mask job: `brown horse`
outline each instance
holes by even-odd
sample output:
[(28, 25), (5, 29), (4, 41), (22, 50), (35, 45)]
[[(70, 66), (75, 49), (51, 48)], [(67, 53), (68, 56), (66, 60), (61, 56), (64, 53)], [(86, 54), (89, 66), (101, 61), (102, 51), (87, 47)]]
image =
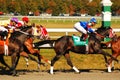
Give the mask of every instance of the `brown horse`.
[[(117, 37), (117, 35), (112, 38), (112, 40), (110, 42), (104, 43), (102, 45), (105, 48), (105, 47), (108, 48), (112, 50), (112, 55), (114, 58), (117, 58), (120, 55), (120, 36)], [(113, 68), (114, 66), (112, 63), (113, 62), (113, 59), (111, 58), (108, 59), (108, 64), (107, 64), (107, 67), (108, 67), (108, 72), (113, 72), (111, 71), (111, 68)], [(109, 45), (110, 45), (110, 46)], [(109, 47), (108, 46), (109, 46)]]
[[(40, 64), (44, 65), (45, 64), (41, 62), (41, 59), (46, 62), (50, 64), (50, 61), (41, 55), (40, 54), (40, 49), (38, 50), (39, 49), (34, 49), (33, 44), (34, 39), (35, 37), (40, 40), (40, 35), (41, 37), (40, 33), (39, 35), (40, 31), (36, 36), (35, 32), (36, 34), (39, 30), (39, 28), (33, 27), (33, 35), (35, 36), (31, 37), (30, 37), (25, 41), (24, 46), (24, 52), (21, 53), (21, 56), (27, 57), (25, 58), (27, 66), (29, 65), (28, 61), (28, 57), (29, 58), (34, 61), (38, 63), (38, 70), (40, 68)], [(37, 56), (38, 60), (37, 60), (33, 57), (30, 55), (28, 54), (31, 54)], [(43, 40), (46, 38), (42, 39)], [(33, 26), (34, 26), (34, 25), (33, 24)]]
[(40, 45), (46, 44), (48, 43), (53, 46), (54, 49), (56, 53), (56, 56), (51, 60), (51, 64), (50, 73), (53, 74), (53, 67), (56, 61), (59, 60), (62, 55), (64, 55), (65, 59), (66, 58), (68, 65), (78, 73), (79, 73), (79, 70), (72, 64), (69, 53), (70, 51), (80, 54), (86, 54), (84, 53), (92, 54), (96, 54), (94, 53), (98, 54), (102, 54), (104, 56), (106, 63), (107, 61), (106, 55), (107, 56), (112, 57), (114, 60), (119, 61), (113, 57), (108, 53), (102, 50), (101, 45), (101, 40), (105, 37), (109, 35), (110, 35), (111, 31), (111, 28), (110, 27), (108, 28), (101, 27), (99, 28), (95, 31), (97, 33), (90, 33), (89, 36), (88, 40), (88, 44), (80, 46), (75, 46), (73, 40), (72, 36), (63, 36), (59, 38), (56, 40), (48, 40), (40, 42), (34, 43), (35, 47), (39, 48)]
[[(32, 33), (32, 26), (28, 26), (30, 27), (26, 27), (21, 30), (23, 31), (16, 31), (12, 33), (11, 34), (10, 38), (8, 39), (8, 49), (5, 49), (3, 45), (0, 46), (0, 51), (1, 49), (0, 54), (0, 59), (1, 57), (0, 61), (1, 63), (9, 68), (11, 72), (11, 74), (16, 75), (17, 71), (16, 73), (16, 67), (18, 63), (20, 57), (20, 53), (23, 52), (23, 46), (25, 41), (27, 40), (28, 36), (30, 36)], [(5, 50), (8, 50), (8, 53), (6, 52), (8, 56), (11, 56), (12, 62), (12, 67), (9, 67), (5, 62), (3, 58), (4, 56)], [(6, 43), (7, 45), (7, 42), (5, 42)]]
[[(40, 64), (44, 65), (45, 67), (45, 64), (41, 62), (41, 59), (47, 63), (51, 64), (50, 63), (50, 61), (41, 55), (40, 54), (40, 48), (39, 50), (34, 48), (33, 45), (34, 38), (30, 37), (25, 41), (24, 46), (24, 52), (21, 53), (21, 56), (25, 57), (27, 67), (29, 65), (28, 61), (28, 57), (29, 58), (34, 61), (38, 63), (38, 69), (40, 69)], [(37, 61), (34, 57), (30, 56), (33, 55), (37, 57), (38, 59)], [(32, 55), (29, 55), (30, 54)]]

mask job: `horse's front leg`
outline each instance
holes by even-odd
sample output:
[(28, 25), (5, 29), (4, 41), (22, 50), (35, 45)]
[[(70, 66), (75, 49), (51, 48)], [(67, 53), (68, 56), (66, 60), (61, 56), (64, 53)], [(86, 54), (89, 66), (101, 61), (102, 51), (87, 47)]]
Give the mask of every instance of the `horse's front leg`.
[[(113, 62), (113, 59), (111, 57), (109, 60), (108, 58), (108, 63), (107, 68), (108, 66), (108, 72), (113, 72), (111, 71), (112, 67), (115, 67), (112, 65), (115, 65), (111, 62)], [(117, 58), (119, 55), (119, 53), (114, 53), (111, 55), (115, 58)]]
[(119, 60), (115, 58), (115, 57), (110, 54), (106, 52), (101, 49), (99, 49), (98, 52), (99, 54), (103, 54), (104, 56), (108, 56), (112, 58), (114, 60), (118, 62), (119, 62)]
[[(111, 57), (111, 59), (112, 59), (118, 62), (118, 61), (115, 57), (104, 51), (100, 49), (98, 51), (99, 54), (104, 54), (102, 55)], [(111, 67), (109, 66), (108, 65), (108, 69), (109, 71), (107, 72), (112, 72), (110, 71), (111, 69)], [(107, 64), (110, 65), (109, 64), (109, 60)]]
[(5, 61), (3, 56), (0, 56), (0, 62), (11, 70), (11, 68)]
[(17, 65), (20, 57), (19, 55), (18, 58), (16, 53), (11, 56), (12, 61), (12, 65), (11, 72), (13, 76), (16, 76), (17, 75), (16, 68)]
[(104, 55), (105, 62), (108, 69), (108, 72), (111, 72), (111, 66), (110, 66), (106, 56)]
[(106, 65), (108, 65), (108, 61), (106, 55), (103, 55), (105, 60)]
[(64, 54), (65, 59), (66, 57), (67, 63), (70, 67), (71, 65), (71, 68), (75, 70), (75, 72), (79, 73), (79, 70), (74, 66), (73, 65), (71, 61), (69, 53), (65, 53), (67, 54)]

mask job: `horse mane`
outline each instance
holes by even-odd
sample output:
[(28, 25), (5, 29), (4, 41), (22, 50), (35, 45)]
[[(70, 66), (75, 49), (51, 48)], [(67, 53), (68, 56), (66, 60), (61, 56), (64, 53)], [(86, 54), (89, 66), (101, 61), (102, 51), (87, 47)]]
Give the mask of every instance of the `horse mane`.
[(108, 29), (112, 28), (110, 27), (105, 28), (107, 27), (102, 27), (102, 26), (98, 28), (94, 31), (98, 33), (102, 32), (107, 29)]
[[(11, 37), (12, 39), (17, 37), (21, 35), (22, 34), (24, 34), (19, 31), (13, 31), (15, 32), (11, 33)], [(28, 27), (23, 27), (19, 29), (24, 32), (25, 32), (29, 29), (33, 27), (31, 26), (26, 26)]]
[(24, 26), (20, 28), (21, 31), (25, 31), (32, 27), (33, 26), (29, 26), (25, 27)]

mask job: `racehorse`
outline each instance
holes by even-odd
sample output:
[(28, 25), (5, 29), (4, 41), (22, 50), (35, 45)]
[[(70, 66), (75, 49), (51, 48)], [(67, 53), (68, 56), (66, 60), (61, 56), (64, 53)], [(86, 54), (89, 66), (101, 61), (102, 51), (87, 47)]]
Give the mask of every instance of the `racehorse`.
[[(40, 64), (44, 65), (45, 64), (41, 62), (41, 59), (50, 64), (50, 61), (41, 55), (40, 54), (40, 48), (39, 50), (35, 49), (34, 49), (33, 45), (34, 37), (37, 37), (39, 40), (40, 34), (37, 34), (36, 36), (35, 32), (36, 34), (39, 29), (35, 27), (33, 27), (33, 35), (35, 36), (31, 37), (30, 37), (25, 41), (24, 46), (24, 52), (21, 53), (22, 56), (27, 57), (25, 58), (27, 66), (29, 65), (28, 61), (28, 57), (29, 58), (34, 61), (38, 63), (38, 70), (40, 68)], [(38, 61), (34, 58), (31, 56), (26, 54), (31, 54), (37, 56), (38, 60)], [(43, 38), (42, 40), (44, 40)], [(34, 26), (34, 25), (33, 24), (33, 26)], [(38, 36), (39, 36), (39, 37), (38, 38)]]
[(11, 33), (11, 37), (10, 35), (9, 39), (6, 40), (9, 41), (4, 43), (8, 44), (8, 51), (7, 55), (10, 56), (11, 56), (12, 62), (12, 67), (9, 67), (4, 60), (4, 57), (3, 59), (5, 51), (4, 50), (4, 45), (0, 45), (0, 59), (1, 57), (0, 61), (3, 65), (7, 66), (10, 70), (12, 75), (16, 75), (17, 74), (16, 69), (16, 67), (18, 63), (20, 57), (20, 53), (23, 52), (24, 47), (23, 49), (23, 47), (24, 43), (28, 37), (29, 36), (31, 36), (32, 32), (32, 26), (28, 26), (30, 27), (26, 27), (21, 30), (23, 31), (13, 31), (15, 32)]
[[(112, 50), (112, 55), (114, 58), (117, 58), (120, 55), (120, 36), (117, 36), (117, 35), (112, 38), (112, 40), (106, 43), (102, 44), (102, 46), (103, 46)], [(114, 63), (112, 63), (113, 62), (113, 59), (112, 58), (108, 59), (108, 64), (107, 64), (107, 67), (108, 67), (108, 72), (112, 72), (111, 69), (114, 68)], [(111, 45), (110, 47), (109, 45)], [(109, 47), (108, 46), (109, 46)]]
[(75, 46), (73, 40), (72, 36), (63, 36), (59, 38), (56, 40), (48, 40), (40, 42), (38, 42), (34, 43), (34, 46), (38, 48), (39, 48), (40, 44), (41, 45), (49, 43), (52, 47), (53, 46), (54, 49), (56, 53), (56, 55), (51, 61), (50, 75), (51, 74), (53, 74), (53, 67), (56, 61), (59, 60), (62, 55), (64, 55), (65, 59), (66, 57), (67, 63), (71, 68), (73, 68), (78, 74), (79, 72), (79, 70), (72, 64), (69, 53), (71, 51), (79, 54), (83, 54), (87, 53), (88, 54), (92, 54), (97, 53), (95, 54), (100, 54), (104, 55), (105, 60), (107, 63), (107, 59), (106, 56), (112, 57), (114, 60), (119, 61), (113, 57), (108, 53), (102, 50), (101, 45), (101, 40), (105, 37), (107, 36), (112, 37), (114, 36), (108, 36), (112, 34), (112, 32), (111, 34), (112, 28), (108, 27), (110, 28), (99, 27), (101, 28), (99, 28), (94, 32), (96, 33), (90, 33), (89, 36), (88, 40), (88, 44), (87, 46), (85, 45), (79, 46)]
[[(38, 69), (40, 69), (40, 64), (42, 64), (43, 66), (45, 66), (45, 64), (41, 62), (41, 59), (50, 64), (50, 61), (41, 55), (40, 55), (40, 49), (38, 50), (38, 49), (36, 49), (33, 47), (33, 41), (35, 40), (32, 37), (29, 37), (25, 42), (25, 44), (27, 44), (27, 45), (24, 45), (24, 52), (21, 53), (21, 56), (25, 57), (26, 63), (28, 68), (29, 63), (28, 63), (28, 58), (29, 58), (34, 61), (38, 63)], [(35, 58), (28, 54), (32, 54), (32, 55), (37, 56), (38, 60), (35, 59)], [(29, 45), (28, 47), (27, 45)]]

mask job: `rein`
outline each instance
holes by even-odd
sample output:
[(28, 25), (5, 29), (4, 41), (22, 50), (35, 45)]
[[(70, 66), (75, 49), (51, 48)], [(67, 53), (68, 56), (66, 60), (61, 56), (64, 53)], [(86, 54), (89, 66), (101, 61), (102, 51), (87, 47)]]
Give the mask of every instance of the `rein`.
[(32, 36), (36, 36), (35, 37), (37, 36), (31, 34), (31, 35), (28, 33), (20, 30), (18, 31), (24, 34), (30, 36), (28, 35)]
[(99, 34), (96, 32), (95, 34), (100, 37), (103, 38), (104, 38), (104, 36), (100, 34)]
[(19, 30), (21, 31), (18, 31), (24, 34), (29, 35), (29, 33)]

